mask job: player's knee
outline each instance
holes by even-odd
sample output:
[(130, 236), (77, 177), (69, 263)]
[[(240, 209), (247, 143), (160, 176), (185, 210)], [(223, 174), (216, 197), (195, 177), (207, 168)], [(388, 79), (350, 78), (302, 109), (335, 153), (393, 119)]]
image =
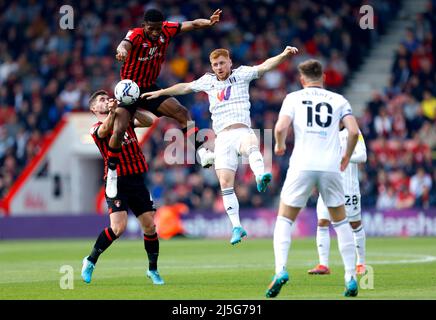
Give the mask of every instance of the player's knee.
[(118, 119), (123, 119), (124, 117), (124, 119), (128, 117), (129, 113), (130, 112), (126, 109), (124, 108), (119, 108), (115, 109), (115, 114)]
[(156, 231), (156, 227), (154, 221), (155, 212), (154, 211), (150, 211), (145, 213), (139, 217), (140, 222), (142, 229), (142, 231), (146, 234), (154, 234)]
[(321, 227), (328, 227), (330, 223), (330, 221), (325, 219), (319, 219), (318, 222), (318, 226)]
[(219, 182), (220, 182), (221, 189), (226, 189), (235, 187), (233, 185), (233, 179), (227, 178), (222, 178), (224, 177), (220, 178)]
[(247, 147), (247, 151), (246, 152), (249, 157), (252, 153), (260, 151), (258, 146), (255, 144), (251, 144), (251, 145)]
[(352, 228), (352, 229), (356, 229), (360, 227), (361, 225), (361, 221), (357, 221), (355, 222), (350, 222), (350, 224)]
[(173, 115), (175, 120), (177, 120), (180, 124), (181, 125), (186, 125), (187, 123), (190, 119), (189, 111), (185, 107), (180, 104), (179, 103), (176, 107), (176, 109), (174, 115)]
[(116, 236), (119, 237), (123, 234), (126, 229), (126, 227), (127, 223), (121, 222), (123, 223), (118, 223), (111, 225), (111, 227)]
[(155, 226), (154, 222), (150, 222), (152, 223), (145, 223), (143, 226), (143, 232), (146, 234), (154, 234), (156, 231), (156, 224)]

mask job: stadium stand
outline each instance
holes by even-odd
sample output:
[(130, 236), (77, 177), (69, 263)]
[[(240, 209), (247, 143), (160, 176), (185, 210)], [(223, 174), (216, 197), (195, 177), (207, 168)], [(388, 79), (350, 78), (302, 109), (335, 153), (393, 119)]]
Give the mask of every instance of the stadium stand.
[[(76, 20), (74, 30), (62, 30), (58, 23), (60, 16), (57, 1), (31, 1), (14, 1), (0, 3), (0, 198), (4, 197), (31, 158), (37, 154), (46, 136), (66, 113), (86, 111), (89, 93), (101, 88), (111, 91), (118, 80), (120, 65), (114, 58), (116, 46), (130, 28), (141, 24), (144, 10), (153, 7), (161, 8), (168, 20), (180, 21), (209, 16), (217, 7), (223, 10), (222, 20), (214, 29), (198, 31), (175, 38), (171, 51), (159, 77), (159, 84), (164, 87), (179, 82), (191, 81), (209, 70), (208, 53), (219, 46), (231, 49), (234, 66), (254, 65), (279, 52), (288, 44), (298, 47), (300, 54), (252, 84), (251, 95), (253, 128), (272, 129), (283, 99), (287, 92), (299, 89), (296, 67), (299, 62), (310, 57), (319, 58), (326, 67), (326, 87), (342, 92), (351, 73), (357, 70), (371, 47), (376, 44), (376, 38), (359, 28), (359, 8), (365, 1), (257, 1), (255, 6), (246, 6), (242, 0), (201, 2), (188, 0), (149, 2), (144, 6), (138, 1), (71, 1)], [(368, 160), (361, 173), (362, 203), (369, 206), (421, 206), (436, 205), (436, 172), (430, 173), (435, 161), (436, 136), (435, 121), (436, 113), (434, 53), (435, 49), (436, 7), (430, 4), (427, 11), (416, 18), (397, 51), (390, 82), (386, 89), (376, 93), (359, 121), (366, 140), (369, 153)], [(182, 202), (192, 207), (224, 213), (215, 172), (197, 166), (167, 165), (162, 156), (165, 148), (164, 131), (178, 126), (164, 119), (143, 148), (152, 173), (148, 178), (154, 200), (160, 205)], [(266, 194), (259, 194), (249, 170), (240, 170), (238, 178), (244, 181), (236, 190), (242, 207), (272, 207), (276, 205), (281, 181), (288, 159), (273, 158), (272, 170), (276, 180)], [(382, 0), (371, 3), (375, 8), (376, 33), (382, 34), (401, 8), (396, 0)], [(199, 128), (210, 128), (207, 96), (203, 95), (190, 95), (179, 98), (189, 108)]]
[(436, 30), (435, 7), (435, 1), (428, 3), (426, 11), (417, 15), (414, 20), (412, 26), (406, 29), (404, 38), (398, 45), (391, 71), (390, 81), (384, 89), (374, 93), (373, 98), (368, 102), (364, 114), (360, 119), (360, 126), (366, 138), (369, 151), (369, 161), (365, 164), (362, 185), (362, 201), (364, 205), (376, 205), (381, 208), (397, 208), (420, 207), (426, 208), (436, 205), (436, 194), (435, 189), (436, 175), (433, 169), (435, 164), (436, 130), (436, 108), (435, 43), (434, 35)]

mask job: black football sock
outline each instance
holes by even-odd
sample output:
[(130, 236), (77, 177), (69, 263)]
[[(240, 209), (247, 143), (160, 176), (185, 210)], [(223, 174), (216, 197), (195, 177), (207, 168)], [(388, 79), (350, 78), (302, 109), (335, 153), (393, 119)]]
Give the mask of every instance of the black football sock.
[(100, 234), (98, 237), (90, 255), (89, 254), (88, 260), (93, 263), (96, 264), (97, 261), (101, 253), (103, 253), (112, 243), (114, 241), (118, 238), (117, 237), (111, 228), (105, 228)]
[(156, 232), (155, 234), (149, 235), (144, 234), (144, 246), (147, 253), (148, 258), (149, 262), (149, 270), (157, 270), (157, 264), (159, 252), (159, 240)]

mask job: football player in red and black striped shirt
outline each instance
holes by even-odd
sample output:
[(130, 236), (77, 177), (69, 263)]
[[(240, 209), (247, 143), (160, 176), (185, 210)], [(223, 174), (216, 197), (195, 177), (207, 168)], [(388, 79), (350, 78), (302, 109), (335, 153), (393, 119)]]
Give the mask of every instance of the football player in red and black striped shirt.
[[(220, 20), (221, 10), (216, 10), (209, 19), (198, 19), (181, 23), (165, 21), (162, 13), (154, 8), (145, 12), (143, 27), (130, 29), (117, 48), (116, 59), (124, 62), (121, 68), (121, 79), (130, 79), (137, 83), (140, 88), (141, 94), (146, 92), (159, 90), (156, 81), (165, 58), (167, 48), (172, 38), (178, 34), (196, 29), (201, 29), (213, 26)], [(109, 163), (110, 172), (114, 172), (118, 162), (118, 157), (123, 137), (128, 125), (130, 118), (138, 108), (143, 108), (159, 116), (165, 116), (175, 119), (188, 137), (194, 137), (198, 129), (193, 127), (188, 129), (188, 122), (192, 119), (187, 109), (176, 99), (170, 96), (163, 96), (154, 100), (139, 99), (133, 104), (122, 107), (126, 108), (116, 116), (113, 135), (109, 143), (110, 148)], [(211, 153), (207, 154), (204, 148), (198, 153), (202, 157), (209, 157), (212, 161), (205, 163), (205, 167), (211, 166), (213, 159)], [(110, 174), (108, 185), (115, 183), (112, 178), (117, 176)], [(196, 151), (201, 146), (202, 142), (198, 142), (194, 139)]]
[[(96, 263), (101, 253), (109, 247), (125, 230), (127, 223), (127, 214), (129, 207), (140, 222), (144, 235), (144, 245), (149, 261), (149, 268), (146, 275), (151, 278), (154, 284), (164, 284), (157, 270), (157, 263), (159, 251), (159, 242), (154, 223), (155, 207), (150, 194), (145, 184), (145, 173), (147, 169), (145, 158), (138, 143), (134, 128), (149, 126), (153, 123), (152, 117), (143, 112), (137, 111), (128, 126), (122, 142), (118, 169), (117, 194), (113, 199), (106, 196), (110, 217), (110, 227), (104, 229), (100, 234), (89, 256), (83, 258), (82, 279), (89, 284)], [(100, 90), (92, 94), (89, 105), (90, 109), (99, 121), (89, 130), (103, 157), (105, 165), (105, 179), (107, 174), (109, 141), (112, 134), (115, 119), (120, 109), (116, 100), (110, 98), (105, 90)]]

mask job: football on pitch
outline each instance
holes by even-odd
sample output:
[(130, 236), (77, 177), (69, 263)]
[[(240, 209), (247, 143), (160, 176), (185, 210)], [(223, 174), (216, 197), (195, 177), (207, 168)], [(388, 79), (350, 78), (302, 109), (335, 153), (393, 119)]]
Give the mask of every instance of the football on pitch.
[(138, 99), (140, 94), (140, 90), (137, 84), (133, 81), (128, 79), (124, 79), (124, 80), (119, 81), (115, 87), (114, 92), (115, 97), (121, 104), (125, 105), (129, 105), (133, 103)]

